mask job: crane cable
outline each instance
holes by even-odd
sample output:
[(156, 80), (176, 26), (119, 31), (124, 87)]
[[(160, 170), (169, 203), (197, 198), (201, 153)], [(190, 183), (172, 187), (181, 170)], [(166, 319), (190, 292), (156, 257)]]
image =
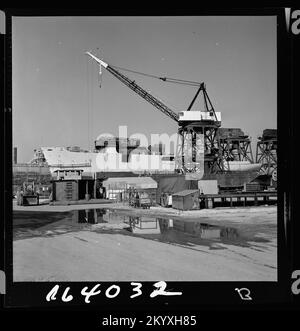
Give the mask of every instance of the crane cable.
[[(161, 78), (161, 77), (153, 75), (140, 72), (128, 69), (123, 68), (121, 67), (110, 65), (109, 66), (115, 69), (117, 69), (130, 72), (133, 73), (145, 76), (162, 80), (165, 80), (165, 78)], [(152, 92), (153, 91), (146, 90), (149, 94), (154, 96), (155, 98), (164, 103), (169, 105), (175, 110), (178, 112), (178, 111), (177, 107), (173, 106), (170, 102), (165, 100), (160, 97), (159, 97)]]
[[(162, 77), (137, 71), (121, 67), (117, 66), (109, 65), (111, 67), (115, 69), (119, 69), (120, 70), (129, 72), (144, 76), (161, 80), (167, 82), (196, 87), (199, 87), (202, 83), (191, 81), (166, 77)], [(155, 97), (160, 101), (166, 104), (168, 104), (174, 109), (178, 112), (178, 109), (175, 108), (178, 108), (174, 106), (168, 101), (164, 100), (160, 97), (156, 96), (152, 91), (147, 91), (148, 93), (153, 95)]]
[[(166, 82), (188, 86), (197, 87), (203, 85), (203, 82), (198, 82), (173, 78), (167, 77), (163, 77), (142, 72), (117, 66), (112, 65), (110, 64), (109, 66), (115, 69), (116, 69), (129, 72), (147, 77), (158, 79), (163, 81)], [(99, 70), (98, 79), (99, 86), (101, 89), (102, 81), (102, 76), (101, 63), (99, 66)], [(165, 103), (170, 103), (156, 96), (157, 99)], [(147, 91), (149, 93), (153, 95), (155, 95), (151, 92)], [(171, 105), (175, 110), (177, 108)], [(99, 48), (96, 49), (99, 51)]]
[(90, 149), (92, 152), (93, 144), (92, 145), (93, 138), (93, 118), (94, 100), (94, 83), (93, 85), (94, 80), (93, 73), (96, 71), (92, 70), (92, 73), (90, 77), (91, 79), (91, 84), (90, 82), (91, 90), (91, 101), (90, 124)]
[(93, 104), (94, 96), (93, 89), (94, 83), (93, 85), (94, 77), (94, 70), (90, 70), (89, 65), (89, 61), (87, 61), (86, 69), (87, 75), (87, 129), (88, 149), (92, 149), (93, 148), (92, 144), (93, 132), (93, 110), (94, 106)]
[(137, 71), (120, 67), (116, 66), (110, 65), (110, 67), (121, 70), (133, 73), (140, 75), (157, 79), (167, 82), (185, 85), (190, 86), (195, 86), (199, 87), (202, 83), (193, 81), (179, 79), (167, 77), (162, 77)]
[(89, 147), (89, 142), (90, 122), (89, 118), (90, 110), (90, 97), (89, 74), (89, 63), (87, 60), (86, 65), (86, 73), (87, 95), (87, 147)]

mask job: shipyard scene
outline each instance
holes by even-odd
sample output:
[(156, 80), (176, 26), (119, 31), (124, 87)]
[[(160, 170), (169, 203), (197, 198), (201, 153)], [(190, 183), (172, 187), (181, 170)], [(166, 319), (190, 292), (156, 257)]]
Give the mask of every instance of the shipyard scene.
[(14, 17), (12, 33), (13, 75), (13, 179), (13, 281), (277, 281), (277, 132), (276, 17), (188, 17)]

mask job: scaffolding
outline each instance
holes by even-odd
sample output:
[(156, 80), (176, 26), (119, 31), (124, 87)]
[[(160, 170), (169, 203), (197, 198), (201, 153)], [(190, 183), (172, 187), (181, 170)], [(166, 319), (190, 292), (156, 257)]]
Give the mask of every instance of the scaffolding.
[(222, 160), (223, 166), (223, 170), (229, 170), (229, 161), (247, 161), (253, 164), (253, 155), (251, 145), (251, 138), (247, 135), (245, 135), (243, 131), (239, 128), (220, 128), (218, 131), (219, 156)]
[(261, 164), (260, 175), (265, 175), (272, 176), (273, 180), (277, 181), (277, 129), (265, 129), (262, 136), (258, 138), (256, 153), (256, 162)]
[(214, 124), (210, 124), (192, 123), (179, 128), (178, 132), (177, 155), (176, 165), (178, 169), (183, 169), (185, 173), (193, 173), (202, 178), (204, 172), (214, 173), (221, 170), (221, 163), (219, 162), (216, 136), (217, 128)]

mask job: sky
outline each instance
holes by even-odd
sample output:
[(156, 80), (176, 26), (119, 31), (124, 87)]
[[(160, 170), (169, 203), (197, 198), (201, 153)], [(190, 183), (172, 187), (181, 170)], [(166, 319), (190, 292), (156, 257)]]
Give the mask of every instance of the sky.
[(5, 14), (4, 12), (0, 10), (0, 33), (3, 34), (5, 33)]
[[(154, 133), (174, 134), (177, 130), (177, 123), (163, 114), (132, 91), (103, 68), (100, 87), (99, 68), (84, 52), (90, 50), (109, 64), (159, 76), (164, 76), (200, 82), (205, 82), (208, 94), (216, 111), (222, 113), (222, 127), (238, 127), (252, 137), (254, 154), (256, 140), (265, 128), (277, 128), (277, 79), (276, 16), (239, 17), (205, 16), (191, 17), (125, 17), (13, 17), (12, 33), (13, 107), (13, 146), (18, 147), (18, 162), (28, 162), (33, 156), (33, 149), (45, 146), (80, 146), (84, 148), (92, 148), (95, 138), (103, 132), (118, 135), (118, 125), (127, 125), (128, 134), (143, 133), (148, 136)], [(124, 72), (127, 76), (162, 100), (174, 111), (186, 110), (196, 92), (195, 88), (163, 82), (156, 79)], [(195, 102), (195, 109), (201, 105)]]

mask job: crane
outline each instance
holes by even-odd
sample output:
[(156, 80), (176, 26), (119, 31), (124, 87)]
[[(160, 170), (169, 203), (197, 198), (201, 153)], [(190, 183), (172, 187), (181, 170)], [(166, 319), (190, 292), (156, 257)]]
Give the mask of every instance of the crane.
[[(150, 103), (159, 110), (170, 118), (178, 123), (178, 133), (181, 137), (181, 146), (179, 146), (179, 152), (181, 163), (180, 168), (187, 170), (187, 168), (184, 162), (184, 149), (185, 141), (188, 141), (188, 137), (191, 133), (193, 135), (192, 150), (193, 160), (199, 151), (195, 145), (196, 137), (204, 136), (204, 147), (206, 155), (212, 154), (216, 143), (216, 134), (217, 128), (221, 126), (221, 113), (215, 111), (210, 99), (206, 91), (205, 84), (193, 81), (148, 75), (166, 82), (198, 87), (198, 89), (192, 101), (189, 105), (186, 111), (180, 111), (178, 114), (171, 109), (140, 86), (133, 80), (130, 79), (118, 71), (115, 66), (110, 65), (97, 57), (90, 52), (85, 53), (102, 66), (114, 76), (136, 93)], [(203, 92), (205, 111), (191, 111), (196, 99), (201, 91)], [(194, 172), (195, 167), (194, 163), (189, 170)], [(137, 73), (136, 71), (120, 68), (121, 69)], [(214, 160), (213, 163), (217, 163)]]
[[(104, 67), (108, 71), (117, 78), (123, 83), (163, 113), (172, 119), (177, 122), (186, 122), (184, 111), (178, 114), (171, 109), (140, 86), (133, 80), (130, 79), (114, 68), (119, 68), (117, 67), (110, 65), (97, 57), (90, 52), (86, 52), (86, 54), (96, 61), (99, 65)], [(220, 126), (220, 113), (216, 113), (209, 97), (206, 90), (205, 84), (202, 82), (198, 82), (186, 80), (155, 76), (153, 75), (146, 75), (155, 78), (162, 80), (162, 81), (190, 86), (199, 87), (192, 101), (188, 107), (186, 111), (190, 111), (196, 100), (198, 96), (201, 91), (203, 92), (205, 108), (205, 112), (209, 113), (209, 117), (205, 116), (205, 120), (209, 120), (219, 124), (216, 125)], [(141, 74), (139, 72), (122, 68), (120, 69), (131, 72)], [(199, 119), (194, 120), (200, 120), (200, 116)], [(203, 113), (202, 118), (203, 120)]]
[(136, 85), (135, 81), (131, 80), (127, 77), (111, 66), (95, 56), (89, 52), (85, 53), (90, 56), (92, 58), (103, 67), (127, 86), (132, 90), (143, 98), (166, 115), (175, 121), (178, 122), (178, 114), (176, 113), (163, 103), (137, 84)]

